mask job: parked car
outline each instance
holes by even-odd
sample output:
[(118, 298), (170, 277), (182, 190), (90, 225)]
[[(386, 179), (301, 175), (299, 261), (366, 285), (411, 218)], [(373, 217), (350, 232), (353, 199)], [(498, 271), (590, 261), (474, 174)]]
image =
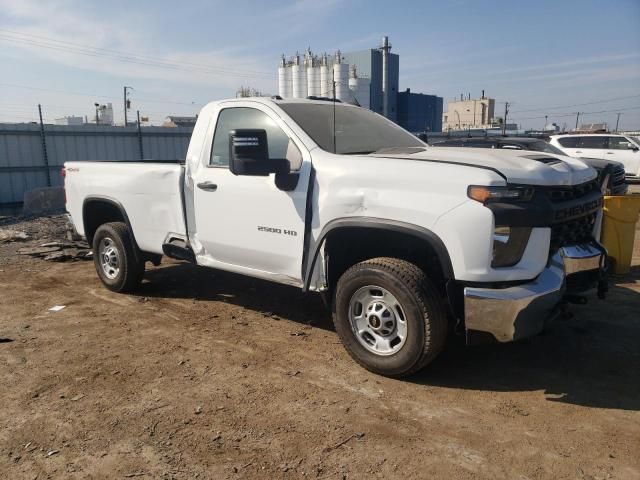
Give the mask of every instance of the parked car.
[[(431, 145), (438, 147), (442, 146), (451, 147), (490, 148), (500, 149), (523, 150), (534, 151), (566, 156), (567, 154), (557, 147), (541, 139), (528, 137), (472, 137), (470, 138), (452, 138), (441, 140), (435, 140)], [(617, 161), (592, 158), (580, 157), (580, 159), (595, 169), (601, 178), (608, 173), (609, 179), (607, 186), (607, 194), (614, 195), (625, 195), (628, 191), (628, 185), (625, 179), (625, 170), (623, 164)], [(606, 171), (604, 168), (610, 166)]]
[(594, 169), (570, 157), (553, 157), (556, 162), (544, 163), (531, 158), (531, 151), (433, 149), (392, 122), (368, 109), (321, 100), (241, 98), (210, 103), (200, 111), (185, 160), (132, 162), (73, 161), (65, 163), (66, 206), (79, 233), (93, 246), (95, 267), (103, 285), (119, 293), (136, 289), (143, 277), (147, 260), (158, 265), (164, 255), (203, 266), (234, 272), (321, 293), (333, 306), (336, 332), (353, 359), (375, 373), (398, 377), (413, 373), (433, 360), (443, 348), (448, 331), (462, 333), (468, 341), (491, 339), (506, 342), (534, 335), (562, 309), (565, 295), (600, 285), (604, 250), (594, 239), (603, 202)]
[(636, 181), (640, 180), (640, 144), (630, 136), (615, 134), (570, 134), (566, 135), (554, 135), (550, 137), (550, 144), (554, 145), (570, 156), (576, 158), (588, 157), (609, 160), (615, 160), (623, 164), (625, 169), (627, 179)]

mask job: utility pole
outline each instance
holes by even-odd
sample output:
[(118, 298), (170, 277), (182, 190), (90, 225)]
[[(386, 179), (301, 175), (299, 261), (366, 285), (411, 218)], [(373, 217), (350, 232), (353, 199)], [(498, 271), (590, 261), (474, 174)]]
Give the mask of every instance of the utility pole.
[(580, 113), (581, 112), (577, 112), (576, 115), (575, 131), (576, 130), (578, 130), (578, 125)]
[(140, 115), (139, 110), (135, 113), (137, 113), (137, 128), (139, 147), (140, 160), (144, 160), (143, 146), (142, 135), (140, 119)]
[(46, 140), (43, 121), (41, 104), (38, 104), (39, 117), (40, 125), (40, 131), (42, 147), (43, 157), (45, 168), (46, 170), (47, 186), (51, 187), (51, 179), (48, 158), (47, 150), (46, 145)]
[(616, 134), (618, 131), (619, 121), (621, 113), (617, 113), (617, 117), (615, 130)]
[(505, 102), (505, 107), (503, 123), (503, 131), (502, 133), (504, 137), (506, 134), (506, 130), (507, 118), (509, 110), (509, 102)]
[(128, 124), (127, 117), (127, 113), (130, 106), (130, 102), (127, 97), (128, 93), (128, 90), (132, 90), (133, 88), (129, 86), (124, 86), (123, 90), (124, 112), (124, 126), (126, 127)]

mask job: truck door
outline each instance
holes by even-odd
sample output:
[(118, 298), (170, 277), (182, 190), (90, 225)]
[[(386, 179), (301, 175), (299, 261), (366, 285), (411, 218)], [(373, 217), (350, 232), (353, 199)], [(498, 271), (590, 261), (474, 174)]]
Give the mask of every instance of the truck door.
[(623, 164), (627, 175), (631, 175), (636, 176), (640, 175), (640, 152), (635, 144), (625, 137), (619, 136), (608, 136), (608, 143), (604, 159), (608, 159), (617, 161)]
[[(306, 202), (311, 164), (307, 149), (273, 110), (266, 106), (252, 102), (234, 103), (227, 107), (221, 104), (215, 125), (211, 129), (211, 149), (206, 148), (202, 164), (193, 175), (194, 191), (195, 238), (191, 242), (195, 247), (198, 263), (291, 284), (299, 285), (302, 280), (301, 268), (304, 245)], [(229, 170), (229, 132), (236, 129), (266, 129), (270, 158), (288, 158), (292, 171), (299, 175), (295, 189), (287, 191), (276, 186), (275, 175), (263, 176), (236, 176)]]
[(589, 135), (580, 137), (575, 152), (579, 158), (596, 158), (601, 159), (604, 157), (606, 149), (606, 137), (599, 135)]

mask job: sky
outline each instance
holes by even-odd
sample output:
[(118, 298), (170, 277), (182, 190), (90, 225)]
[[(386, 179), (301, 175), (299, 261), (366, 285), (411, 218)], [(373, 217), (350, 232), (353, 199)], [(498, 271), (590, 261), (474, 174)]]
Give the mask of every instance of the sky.
[(264, 92), (277, 93), (277, 66), (281, 54), (291, 55), (310, 46), (314, 52), (352, 51), (379, 47), (381, 36), (389, 35), (393, 53), (400, 54), (400, 89), (443, 96), (444, 103), (463, 93), (479, 98), (482, 89), (496, 101), (496, 116), (504, 110), (504, 102), (511, 103), (509, 119), (526, 128), (541, 128), (546, 120), (573, 128), (577, 112), (582, 112), (580, 122), (608, 122), (612, 129), (620, 112), (620, 129), (640, 129), (640, 0), (490, 1), (475, 0), (403, 1), (352, 0), (236, 1), (201, 0), (181, 1), (0, 0), (0, 122), (36, 121), (39, 102), (46, 122), (65, 115), (95, 115), (94, 103), (113, 102), (116, 122), (123, 119), (122, 86), (131, 86), (132, 108), (159, 125), (168, 114), (193, 115), (209, 101), (232, 97), (240, 86), (254, 87)]

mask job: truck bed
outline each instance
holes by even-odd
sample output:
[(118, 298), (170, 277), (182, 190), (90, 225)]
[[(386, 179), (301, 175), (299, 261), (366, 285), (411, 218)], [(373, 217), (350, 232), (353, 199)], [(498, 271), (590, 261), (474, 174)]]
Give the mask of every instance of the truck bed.
[(68, 211), (79, 234), (84, 235), (83, 204), (94, 199), (102, 199), (110, 201), (122, 207), (135, 234), (138, 245), (143, 251), (154, 253), (162, 253), (162, 245), (167, 235), (186, 235), (186, 230), (183, 212), (182, 189), (182, 182), (184, 171), (184, 160), (158, 160), (154, 161), (82, 161), (65, 163), (66, 176), (65, 185)]

